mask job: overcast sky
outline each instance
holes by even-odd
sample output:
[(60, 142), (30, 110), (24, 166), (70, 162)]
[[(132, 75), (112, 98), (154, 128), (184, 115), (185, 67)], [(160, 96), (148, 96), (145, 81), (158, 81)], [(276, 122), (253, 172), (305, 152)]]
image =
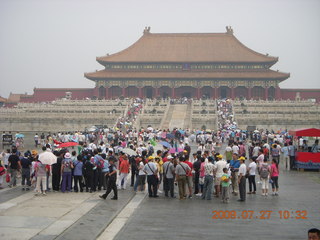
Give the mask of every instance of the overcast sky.
[(280, 85), (283, 88), (320, 88), (320, 0), (314, 0), (165, 0), (8, 0), (0, 0), (0, 96), (7, 97), (11, 93), (33, 93), (33, 88), (94, 88), (94, 83), (83, 76), (84, 72), (99, 70), (104, 68), (94, 59), (98, 56), (115, 53), (128, 47), (140, 38), (145, 26), (151, 26), (151, 33), (182, 33), (225, 32), (225, 26), (232, 26), (235, 36), (246, 46), (260, 53), (279, 57), (279, 61), (272, 69), (291, 73), (291, 77)]

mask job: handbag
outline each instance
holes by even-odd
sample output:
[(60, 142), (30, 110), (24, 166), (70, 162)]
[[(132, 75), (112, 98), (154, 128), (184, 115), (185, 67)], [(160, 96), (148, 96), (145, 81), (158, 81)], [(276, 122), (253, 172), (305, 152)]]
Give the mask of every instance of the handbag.
[(7, 173), (6, 176), (6, 182), (9, 183), (11, 179), (9, 173)]
[(245, 178), (249, 178), (250, 175), (248, 171), (245, 175)]

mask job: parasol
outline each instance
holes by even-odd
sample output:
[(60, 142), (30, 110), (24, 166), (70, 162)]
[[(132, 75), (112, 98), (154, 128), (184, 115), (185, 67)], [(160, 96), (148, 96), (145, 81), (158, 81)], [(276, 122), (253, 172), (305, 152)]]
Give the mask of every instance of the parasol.
[(163, 142), (160, 142), (160, 144), (167, 148), (171, 148), (172, 147), (171, 144), (165, 141), (161, 141)]
[(129, 155), (129, 156), (136, 155), (138, 154), (133, 150), (129, 148), (125, 148), (121, 150), (122, 152)]
[(51, 165), (57, 163), (57, 158), (53, 153), (49, 151), (46, 151), (40, 154), (39, 155), (39, 160), (41, 163)]

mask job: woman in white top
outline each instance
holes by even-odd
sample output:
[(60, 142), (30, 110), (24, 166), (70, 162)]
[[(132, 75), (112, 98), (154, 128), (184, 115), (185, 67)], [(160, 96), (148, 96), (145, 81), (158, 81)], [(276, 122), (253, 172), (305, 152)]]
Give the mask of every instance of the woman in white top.
[(248, 182), (249, 180), (249, 190), (248, 194), (256, 194), (256, 185), (255, 178), (257, 165), (255, 161), (252, 159), (250, 159), (250, 164), (249, 164), (247, 172), (249, 173)]

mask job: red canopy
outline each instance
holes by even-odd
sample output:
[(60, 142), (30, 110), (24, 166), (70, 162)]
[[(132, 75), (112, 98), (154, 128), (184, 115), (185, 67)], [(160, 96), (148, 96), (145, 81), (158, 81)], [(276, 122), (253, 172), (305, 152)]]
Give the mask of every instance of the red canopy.
[(293, 130), (289, 131), (289, 134), (293, 136), (298, 136), (315, 137), (320, 137), (320, 129), (314, 128), (309, 128), (307, 129), (301, 129)]

